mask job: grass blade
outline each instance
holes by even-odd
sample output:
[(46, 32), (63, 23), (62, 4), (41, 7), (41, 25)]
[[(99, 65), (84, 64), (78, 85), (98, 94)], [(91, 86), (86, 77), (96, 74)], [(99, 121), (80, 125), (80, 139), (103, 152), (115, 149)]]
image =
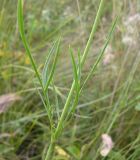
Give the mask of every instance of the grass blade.
[(37, 67), (31, 53), (28, 42), (27, 41), (24, 30), (24, 26), (23, 15), (23, 2), (22, 0), (18, 0), (18, 11), (17, 9), (18, 23), (19, 30), (21, 37), (22, 41), (26, 51), (26, 53), (30, 60), (32, 66), (39, 81), (42, 87), (43, 87), (41, 78), (39, 73), (37, 69)]
[(113, 33), (117, 22), (117, 18), (116, 18), (111, 27), (111, 29), (106, 40), (104, 45), (101, 51), (100, 52), (98, 57), (96, 61), (90, 71), (82, 86), (81, 89), (81, 90), (80, 93), (87, 82), (88, 80), (91, 76), (92, 75), (93, 75), (98, 65), (104, 54), (106, 47), (107, 47)]

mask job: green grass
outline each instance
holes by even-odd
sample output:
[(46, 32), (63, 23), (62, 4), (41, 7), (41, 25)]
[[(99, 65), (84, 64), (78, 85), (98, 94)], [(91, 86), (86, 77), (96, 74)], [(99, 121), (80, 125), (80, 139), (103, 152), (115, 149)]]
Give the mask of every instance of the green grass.
[[(140, 139), (139, 132), (139, 112), (138, 108), (140, 99), (139, 94), (139, 46), (137, 42), (135, 46), (126, 46), (122, 43), (122, 39), (126, 32), (123, 22), (127, 17), (133, 8), (133, 14), (139, 10), (137, 1), (129, 3), (125, 1), (120, 2), (112, 0), (109, 4), (97, 1), (81, 1), (75, 0), (75, 2), (67, 1), (50, 1), (46, 2), (42, 0), (35, 3), (33, 0), (24, 3), (24, 7), (22, 9), (22, 0), (18, 1), (18, 6), (14, 5), (17, 1), (11, 2), (6, 0), (2, 0), (0, 8), (0, 94), (15, 92), (23, 98), (18, 102), (14, 103), (7, 112), (0, 114), (0, 159), (8, 160), (13, 159), (58, 160), (96, 160), (100, 159), (117, 160), (138, 160), (140, 155), (139, 146)], [(108, 133), (112, 138), (115, 144), (113, 149), (106, 158), (101, 157), (100, 153), (101, 137), (102, 133)], [(114, 60), (107, 65), (103, 65), (106, 51), (108, 45), (113, 47)], [(42, 11), (46, 10), (46, 15), (42, 18)], [(135, 30), (136, 39), (138, 34), (138, 26)], [(18, 8), (18, 18), (16, 11)]]

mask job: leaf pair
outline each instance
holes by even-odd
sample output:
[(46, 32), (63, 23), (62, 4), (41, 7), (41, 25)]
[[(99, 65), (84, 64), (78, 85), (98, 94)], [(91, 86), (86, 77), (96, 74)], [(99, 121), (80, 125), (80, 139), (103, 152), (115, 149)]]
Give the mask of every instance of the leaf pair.
[[(59, 50), (60, 44), (60, 38), (54, 43), (52, 48), (49, 52), (46, 60), (42, 74), (42, 77), (40, 74), (38, 70), (37, 66), (33, 57), (31, 53), (29, 45), (25, 35), (24, 25), (23, 12), (23, 2), (22, 0), (18, 0), (18, 24), (21, 37), (22, 41), (26, 51), (27, 56), (29, 57), (30, 61), (35, 73), (36, 77), (37, 77), (42, 89), (43, 95), (44, 96), (42, 96), (39, 91), (39, 95), (40, 95), (47, 112), (50, 122), (51, 127), (52, 125), (52, 109), (50, 104), (49, 101), (48, 93), (46, 92), (52, 80), (56, 66), (57, 61), (58, 57)], [(51, 68), (50, 70), (49, 66), (53, 66)], [(52, 61), (52, 65), (51, 64)]]
[(76, 91), (75, 95), (74, 100), (69, 112), (68, 113), (67, 117), (66, 115), (66, 120), (70, 117), (72, 113), (74, 113), (76, 107), (78, 103), (80, 92), (80, 86), (81, 72), (81, 55), (79, 49), (78, 52), (78, 63), (77, 65), (74, 57), (74, 53), (71, 47), (69, 47), (69, 50), (71, 57), (73, 69), (74, 78), (75, 86), (75, 93)]
[[(50, 51), (49, 52), (47, 57), (46, 60), (42, 73), (42, 81), (44, 89), (45, 93), (46, 92), (50, 84), (53, 77), (56, 66), (57, 61), (58, 59), (60, 44), (60, 38), (58, 38), (58, 40), (54, 42), (54, 43)], [(51, 68), (50, 70), (50, 66), (52, 66)], [(53, 60), (53, 62), (51, 61)], [(52, 62), (52, 65), (51, 63)]]
[[(60, 38), (59, 37), (57, 41), (55, 41), (55, 42), (47, 57), (47, 60), (46, 60), (44, 68), (42, 74), (42, 80), (41, 77), (38, 71), (37, 67), (30, 50), (29, 45), (26, 38), (24, 30), (23, 12), (23, 8), (22, 10), (23, 5), (23, 1), (21, 0), (19, 0), (18, 3), (18, 24), (20, 33), (24, 46), (26, 50), (26, 54), (27, 54), (30, 60), (32, 66), (41, 85), (45, 92), (46, 92), (51, 81), (53, 76), (56, 65), (57, 60), (59, 51), (60, 42)], [(53, 56), (54, 56), (53, 63), (51, 69), (52, 70), (48, 69), (50, 64), (50, 62)]]

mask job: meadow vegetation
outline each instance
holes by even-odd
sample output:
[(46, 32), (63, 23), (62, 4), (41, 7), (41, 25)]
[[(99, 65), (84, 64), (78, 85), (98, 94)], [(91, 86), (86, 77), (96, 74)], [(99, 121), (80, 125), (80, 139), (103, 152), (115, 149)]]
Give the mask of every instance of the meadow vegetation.
[[(140, 156), (140, 82), (139, 78), (140, 58), (140, 4), (139, 0), (132, 1), (128, 0), (117, 1), (97, 0), (47, 0), (31, 0), (27, 1), (23, 0), (0, 0), (0, 123), (0, 160), (103, 160), (139, 160)], [(112, 141), (109, 153), (104, 156), (102, 151), (105, 140)]]

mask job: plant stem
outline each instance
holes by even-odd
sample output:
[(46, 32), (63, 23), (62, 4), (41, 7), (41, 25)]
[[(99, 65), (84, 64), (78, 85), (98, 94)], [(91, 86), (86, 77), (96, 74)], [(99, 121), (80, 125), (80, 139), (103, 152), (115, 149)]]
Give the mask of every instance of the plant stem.
[(75, 86), (75, 81), (74, 81), (71, 88), (67, 99), (63, 110), (58, 124), (56, 129), (54, 137), (55, 137), (56, 140), (58, 138), (60, 134), (62, 129), (63, 129), (63, 121), (64, 121), (67, 114), (67, 113), (69, 106), (69, 105), (71, 101), (71, 97), (72, 97)]
[(51, 141), (50, 145), (49, 146), (49, 150), (48, 148), (47, 154), (45, 160), (51, 160), (53, 156), (53, 152), (55, 147), (55, 141)]
[[(83, 55), (81, 61), (81, 66), (82, 68), (84, 64), (90, 48), (91, 44), (93, 40), (94, 35), (96, 31), (97, 27), (99, 23), (99, 20), (101, 15), (104, 2), (104, 0), (101, 0), (100, 3), (98, 11), (93, 25), (88, 41), (86, 47), (85, 47)], [(71, 100), (75, 87), (75, 81), (73, 81), (70, 91), (65, 104), (59, 121), (54, 135), (55, 140), (57, 140), (60, 135), (63, 128), (63, 123), (67, 114)], [(55, 143), (51, 144), (50, 144), (46, 157), (46, 159), (44, 160), (50, 160), (52, 159), (52, 155), (54, 151)]]
[(52, 122), (51, 117), (50, 108), (46, 94), (46, 90), (45, 89), (42, 82), (42, 79), (39, 72), (34, 59), (31, 53), (29, 45), (25, 35), (24, 27), (23, 12), (23, 2), (22, 0), (18, 0), (18, 25), (21, 37), (24, 47), (26, 51), (27, 56), (29, 57), (30, 61), (35, 73), (36, 77), (37, 77), (42, 89), (43, 94), (45, 101), (45, 106), (48, 116), (50, 123), (51, 129), (52, 127)]

